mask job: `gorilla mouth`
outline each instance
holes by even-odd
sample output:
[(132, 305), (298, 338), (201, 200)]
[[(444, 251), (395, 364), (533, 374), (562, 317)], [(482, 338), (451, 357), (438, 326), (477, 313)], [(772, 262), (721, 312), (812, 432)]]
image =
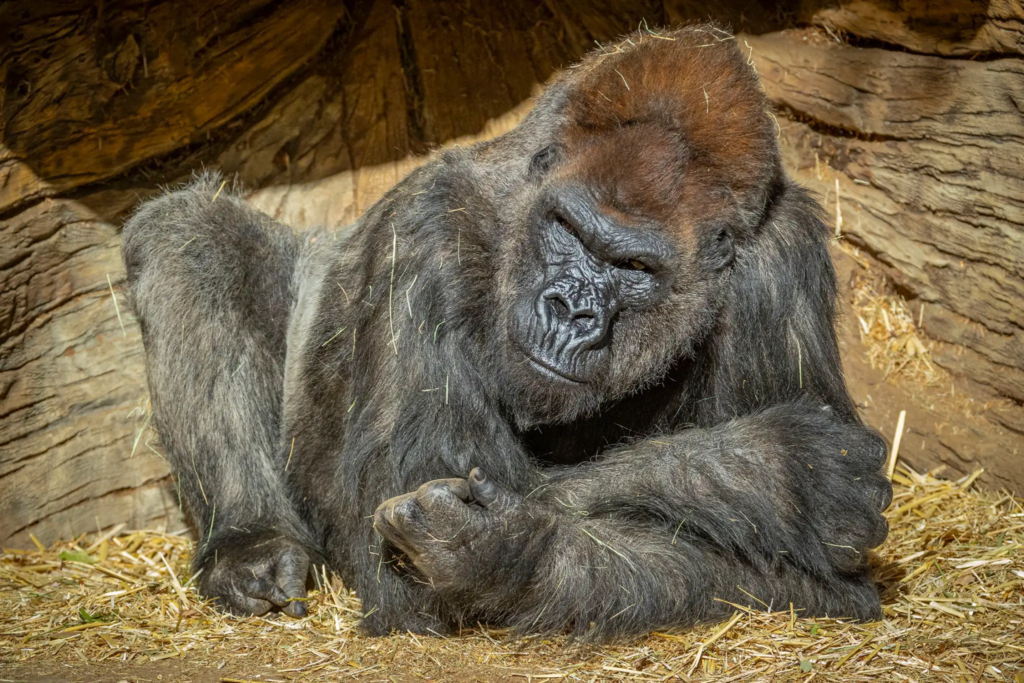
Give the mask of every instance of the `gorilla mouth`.
[(531, 351), (528, 347), (533, 345), (527, 343), (513, 335), (513, 344), (525, 358), (530, 366), (540, 375), (550, 380), (576, 385), (588, 384), (586, 380), (568, 373), (560, 369), (553, 363), (544, 360), (539, 356), (541, 355)]
[(585, 384), (585, 381), (567, 374), (557, 369), (528, 353), (524, 352), (528, 361), (538, 373), (548, 378), (570, 383), (575, 384)]

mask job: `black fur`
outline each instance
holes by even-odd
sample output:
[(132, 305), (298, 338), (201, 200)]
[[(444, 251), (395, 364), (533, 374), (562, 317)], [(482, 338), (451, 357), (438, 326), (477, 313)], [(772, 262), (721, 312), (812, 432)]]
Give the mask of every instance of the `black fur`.
[[(389, 192), (343, 238), (323, 230), (297, 234), (254, 211), (212, 174), (143, 205), (125, 227), (123, 252), (134, 306), (140, 318), (157, 427), (199, 535), (195, 561), (200, 591), (238, 613), (264, 613), (274, 605), (301, 616), (309, 566), (324, 562), (362, 597), (366, 631), (449, 632), (468, 620), (605, 638), (721, 618), (733, 609), (723, 601), (863, 619), (880, 616), (879, 599), (867, 567), (865, 552), (883, 541), (891, 488), (881, 472), (886, 447), (877, 435), (860, 423), (845, 388), (834, 333), (835, 280), (817, 205), (784, 176), (757, 84), (731, 42), (686, 52), (682, 49), (713, 29), (697, 26), (619, 53), (596, 55), (550, 87), (521, 126), (497, 140), (440, 154)], [(590, 344), (580, 384), (537, 370), (513, 340), (524, 308), (570, 267), (580, 288), (608, 275), (594, 317), (607, 314), (608, 336)], [(687, 74), (716, 73), (723, 93), (748, 104), (750, 146), (715, 148), (716, 159), (689, 113), (656, 93), (680, 68)], [(650, 273), (621, 272), (623, 254), (580, 236), (582, 246), (547, 236), (550, 197), (585, 196), (587, 226), (659, 259)], [(593, 92), (627, 98), (638, 122), (595, 123)], [(601, 84), (603, 69), (634, 80), (628, 93)], [(644, 172), (656, 175), (627, 192)]]

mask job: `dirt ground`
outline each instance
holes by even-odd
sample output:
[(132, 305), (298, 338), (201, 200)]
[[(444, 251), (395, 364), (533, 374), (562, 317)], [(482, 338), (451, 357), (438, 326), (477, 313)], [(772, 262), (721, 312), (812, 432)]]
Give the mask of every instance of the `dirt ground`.
[[(149, 683), (161, 681), (168, 683), (230, 683), (239, 682), (266, 683), (283, 682), (289, 680), (280, 676), (269, 666), (258, 667), (235, 665), (221, 669), (205, 664), (184, 660), (166, 660), (138, 665), (124, 662), (84, 663), (58, 663), (0, 664), (0, 683)], [(405, 673), (388, 673), (384, 670), (379, 670), (376, 680), (401, 682), (429, 680), (448, 681), (455, 683), (485, 682), (504, 683), (510, 681), (524, 682), (530, 679), (529, 673), (516, 673), (513, 669), (471, 665), (465, 668), (457, 661), (446, 665), (436, 664), (433, 672), (427, 670), (416, 676)]]

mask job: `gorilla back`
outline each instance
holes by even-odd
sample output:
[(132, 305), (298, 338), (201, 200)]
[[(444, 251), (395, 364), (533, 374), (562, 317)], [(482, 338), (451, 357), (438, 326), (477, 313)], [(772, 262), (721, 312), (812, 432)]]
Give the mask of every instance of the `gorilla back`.
[(143, 205), (123, 229), (130, 294), (141, 323), (156, 424), (200, 538), (194, 558), (200, 592), (237, 614), (260, 614), (276, 608), (301, 616), (310, 566), (324, 562), (360, 594), (365, 631), (446, 632), (476, 621), (601, 639), (722, 618), (734, 603), (798, 608), (809, 614), (872, 620), (881, 610), (865, 555), (884, 540), (891, 487), (881, 472), (886, 446), (857, 416), (843, 381), (834, 332), (835, 281), (818, 206), (787, 178), (780, 164), (776, 132), (755, 75), (729, 35), (712, 25), (659, 34), (642, 33), (595, 53), (554, 81), (519, 127), (495, 140), (440, 153), (385, 195), (342, 237), (324, 230), (296, 234), (252, 209), (211, 174)]

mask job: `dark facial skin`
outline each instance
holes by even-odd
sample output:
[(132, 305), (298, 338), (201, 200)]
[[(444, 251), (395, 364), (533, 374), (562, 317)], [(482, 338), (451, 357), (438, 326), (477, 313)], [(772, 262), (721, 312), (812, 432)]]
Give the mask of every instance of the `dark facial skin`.
[(584, 384), (602, 375), (605, 370), (619, 317), (631, 310), (642, 310), (654, 305), (665, 296), (668, 275), (665, 268), (675, 256), (672, 245), (649, 226), (628, 226), (601, 212), (593, 196), (586, 189), (570, 186), (551, 188), (536, 205), (531, 220), (536, 269), (542, 280), (539, 290), (528, 292), (517, 305), (512, 332), (514, 341), (539, 373), (556, 381)]
[[(525, 184), (516, 189), (530, 198), (521, 218), (521, 228), (502, 235), (508, 251), (500, 261), (499, 279), (510, 296), (500, 304), (495, 325), (508, 333), (501, 352), (507, 360), (501, 372), (502, 400), (521, 429), (565, 423), (600, 411), (605, 406), (660, 379), (676, 359), (688, 356), (711, 328), (726, 291), (735, 253), (734, 226), (742, 223), (731, 188), (709, 180), (678, 148), (685, 147), (685, 136), (638, 124), (600, 137), (584, 134), (581, 140), (545, 145), (530, 156)], [(681, 205), (677, 198), (685, 191), (702, 201)], [(636, 152), (623, 159), (623, 148)]]

